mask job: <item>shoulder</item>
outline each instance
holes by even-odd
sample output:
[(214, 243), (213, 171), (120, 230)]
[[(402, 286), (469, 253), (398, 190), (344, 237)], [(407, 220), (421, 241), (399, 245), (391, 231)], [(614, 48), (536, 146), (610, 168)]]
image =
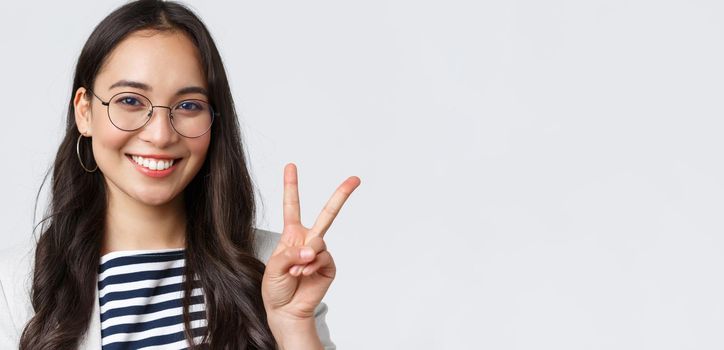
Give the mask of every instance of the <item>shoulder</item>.
[(257, 259), (266, 264), (277, 245), (280, 238), (282, 234), (271, 231), (256, 228), (254, 232), (254, 246), (256, 254)]
[(33, 312), (30, 297), (35, 246), (34, 242), (26, 242), (7, 247), (0, 250), (0, 345), (17, 344), (20, 333)]
[(25, 243), (20, 243), (0, 249), (0, 280), (7, 291), (8, 287), (29, 282), (33, 266), (35, 246), (34, 242), (29, 242)]

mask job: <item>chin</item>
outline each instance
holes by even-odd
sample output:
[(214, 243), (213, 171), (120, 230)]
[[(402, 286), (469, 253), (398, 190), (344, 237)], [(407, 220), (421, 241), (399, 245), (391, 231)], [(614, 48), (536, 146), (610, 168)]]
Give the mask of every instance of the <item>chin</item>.
[(146, 196), (142, 196), (137, 198), (136, 199), (140, 202), (150, 206), (161, 206), (169, 203), (172, 202), (175, 197), (173, 196), (154, 196), (150, 197)]
[(170, 202), (172, 200), (168, 199), (140, 199), (139, 202), (149, 206), (161, 206), (166, 204)]
[(173, 201), (176, 195), (172, 193), (161, 193), (155, 192), (153, 193), (137, 193), (131, 196), (133, 198), (137, 201), (146, 205), (153, 206), (159, 206), (167, 204)]

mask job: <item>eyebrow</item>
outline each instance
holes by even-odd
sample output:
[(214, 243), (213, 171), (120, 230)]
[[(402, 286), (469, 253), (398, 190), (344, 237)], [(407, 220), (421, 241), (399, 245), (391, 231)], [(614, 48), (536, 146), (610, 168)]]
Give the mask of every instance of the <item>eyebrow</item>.
[[(129, 87), (139, 89), (146, 91), (152, 91), (152, 88), (147, 84), (140, 82), (125, 80), (120, 80), (109, 87), (109, 90), (119, 87)], [(202, 95), (208, 96), (208, 92), (205, 88), (197, 86), (190, 86), (179, 89), (174, 96), (178, 96), (186, 94), (195, 93), (204, 94)]]

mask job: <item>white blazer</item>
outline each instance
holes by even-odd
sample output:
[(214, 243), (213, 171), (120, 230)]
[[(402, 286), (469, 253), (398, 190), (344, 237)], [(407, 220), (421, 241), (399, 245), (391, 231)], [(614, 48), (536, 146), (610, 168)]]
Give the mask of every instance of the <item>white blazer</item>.
[[(32, 270), (34, 258), (34, 245), (25, 245), (11, 250), (7, 249), (0, 254), (0, 349), (18, 349), (20, 336), (26, 324), (34, 313), (30, 299), (30, 292), (32, 281)], [(101, 349), (101, 336), (99, 302), (97, 295), (96, 296), (92, 317), (88, 328), (79, 346), (78, 350), (94, 350)], [(256, 229), (256, 247), (258, 259), (266, 263), (271, 255), (280, 237), (278, 233)], [(315, 311), (315, 317), (318, 334), (325, 349), (336, 349), (335, 345), (331, 340), (325, 318), (327, 311), (327, 304), (321, 303)]]

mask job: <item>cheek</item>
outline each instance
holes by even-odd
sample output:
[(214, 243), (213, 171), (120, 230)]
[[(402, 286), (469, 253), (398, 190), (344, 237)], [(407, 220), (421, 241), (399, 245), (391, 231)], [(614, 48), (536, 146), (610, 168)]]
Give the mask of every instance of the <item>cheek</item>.
[(132, 134), (117, 129), (104, 120), (94, 121), (93, 130), (93, 150), (98, 162), (102, 162), (105, 160), (115, 159), (123, 155), (119, 152), (125, 145)]
[(199, 163), (203, 164), (207, 154), (210, 143), (210, 134), (208, 134), (196, 139), (190, 139), (187, 146), (191, 154)]

